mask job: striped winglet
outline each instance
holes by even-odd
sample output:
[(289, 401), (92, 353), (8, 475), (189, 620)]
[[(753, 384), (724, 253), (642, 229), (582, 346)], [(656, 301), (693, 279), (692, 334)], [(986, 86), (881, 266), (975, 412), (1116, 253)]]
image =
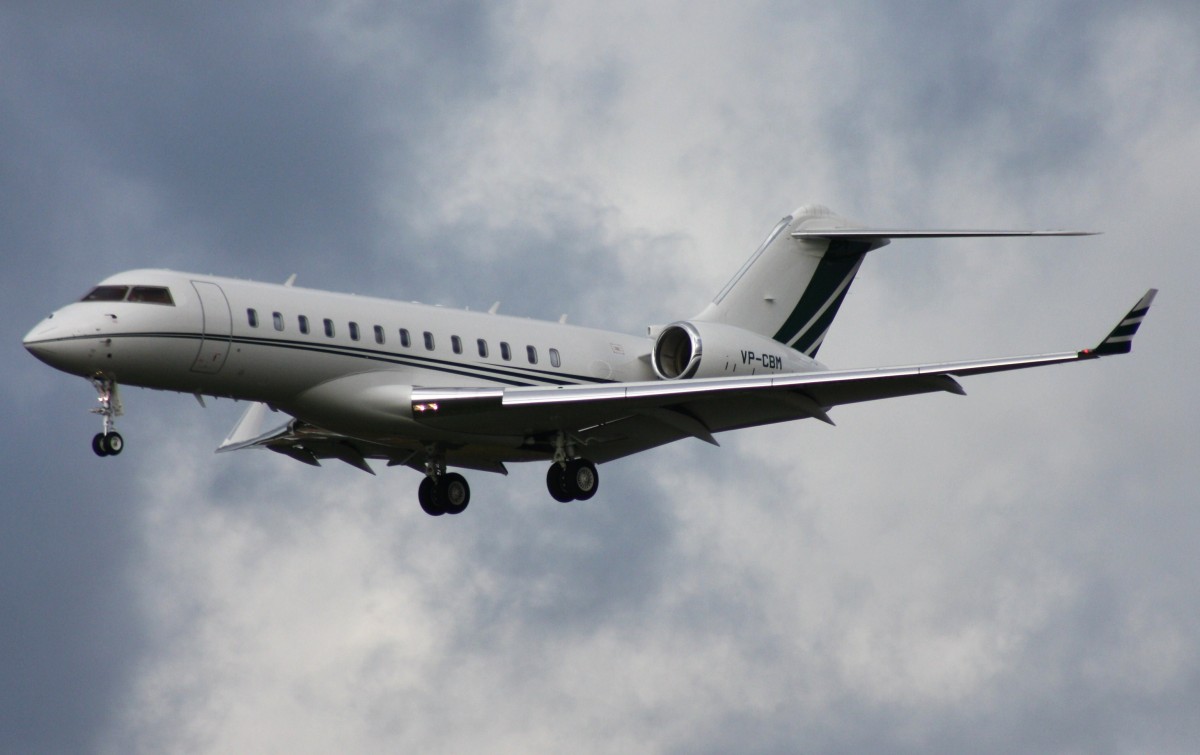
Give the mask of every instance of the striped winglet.
[(1157, 293), (1157, 289), (1150, 289), (1103, 341), (1097, 348), (1082, 351), (1080, 356), (1103, 356), (1130, 353), (1132, 344), (1132, 340)]

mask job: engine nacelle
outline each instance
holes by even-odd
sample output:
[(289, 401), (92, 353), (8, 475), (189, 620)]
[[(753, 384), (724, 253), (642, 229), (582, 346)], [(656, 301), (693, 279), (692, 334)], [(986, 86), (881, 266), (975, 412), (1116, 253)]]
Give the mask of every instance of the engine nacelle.
[(659, 378), (666, 380), (777, 373), (806, 372), (825, 369), (822, 365), (806, 355), (770, 338), (735, 326), (712, 322), (682, 321), (665, 326), (657, 336), (651, 356), (653, 369)]

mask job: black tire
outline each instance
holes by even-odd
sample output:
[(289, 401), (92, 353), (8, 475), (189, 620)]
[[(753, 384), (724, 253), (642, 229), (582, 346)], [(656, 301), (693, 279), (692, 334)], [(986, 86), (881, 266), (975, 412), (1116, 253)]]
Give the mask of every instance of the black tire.
[(124, 447), (123, 437), (119, 433), (113, 432), (103, 436), (103, 444), (108, 456), (114, 456), (120, 454)]
[(105, 435), (102, 433), (98, 433), (93, 437), (92, 444), (92, 449), (97, 456), (104, 457), (110, 455), (106, 448), (105, 439)]
[(547, 487), (550, 494), (555, 500), (562, 503), (566, 503), (574, 500), (574, 497), (569, 491), (566, 484), (565, 470), (559, 463), (552, 463), (547, 474)]
[(568, 462), (565, 472), (565, 487), (568, 493), (576, 500), (587, 500), (593, 497), (598, 489), (599, 481), (597, 469), (593, 463), (585, 459), (574, 459)]
[(449, 473), (442, 476), (437, 485), (437, 497), (445, 514), (454, 515), (462, 513), (468, 506), (470, 499), (470, 490), (468, 482), (460, 473)]
[(418, 500), (423, 511), (430, 516), (440, 516), (446, 513), (440, 502), (438, 494), (438, 487), (432, 478), (427, 476), (422, 481), (418, 489)]

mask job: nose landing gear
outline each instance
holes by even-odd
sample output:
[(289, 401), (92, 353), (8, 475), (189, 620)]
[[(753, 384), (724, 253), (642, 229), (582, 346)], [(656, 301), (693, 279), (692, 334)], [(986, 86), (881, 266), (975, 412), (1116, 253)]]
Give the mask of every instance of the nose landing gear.
[(92, 450), (100, 457), (119, 455), (124, 447), (123, 437), (116, 432), (114, 418), (123, 414), (116, 381), (104, 374), (96, 374), (89, 379), (99, 395), (98, 400), (99, 406), (92, 409), (92, 413), (99, 414), (103, 419), (103, 431), (94, 436), (92, 442)]

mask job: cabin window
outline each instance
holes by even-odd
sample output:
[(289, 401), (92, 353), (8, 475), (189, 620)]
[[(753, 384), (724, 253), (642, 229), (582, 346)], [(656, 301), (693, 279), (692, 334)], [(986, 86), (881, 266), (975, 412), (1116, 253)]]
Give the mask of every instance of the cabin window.
[(432, 351), (435, 347), (433, 334), (426, 330), (423, 334), (425, 348)]
[(538, 356), (537, 351), (535, 346), (531, 345), (527, 345), (526, 350), (527, 354), (527, 358), (530, 364), (537, 364), (538, 360)]
[(274, 327), (276, 331), (284, 331), (284, 320), (282, 314), (279, 312), (273, 312), (273, 321)]
[(129, 302), (149, 303), (174, 306), (174, 302), (168, 289), (164, 287), (150, 286), (134, 286), (130, 291), (128, 298)]
[(487, 358), (488, 354), (488, 346), (486, 340), (481, 338), (482, 339), (477, 339), (477, 345), (479, 356), (483, 358)]
[(374, 329), (374, 334), (376, 343), (381, 344), (385, 344), (385, 335), (383, 327), (375, 324)]
[(355, 322), (349, 322), (349, 335), (352, 340), (357, 341), (360, 339), (360, 333), (358, 324)]
[(258, 327), (258, 316), (256, 310), (252, 308), (247, 308), (247, 316), (248, 324), (252, 327)]
[(550, 362), (553, 367), (557, 368), (561, 367), (561, 359), (559, 351), (555, 348), (549, 348), (549, 354)]
[(129, 289), (129, 286), (122, 286), (102, 285), (94, 288), (80, 300), (85, 302), (94, 301), (108, 302), (115, 301), (123, 301)]
[(456, 354), (462, 354), (463, 350), (461, 338), (454, 334), (451, 338), (452, 351)]
[(334, 337), (335, 333), (334, 322), (330, 319), (326, 318), (323, 321), (325, 335), (330, 338)]
[(298, 318), (299, 329), (300, 333), (304, 334), (308, 334), (310, 331), (308, 318), (304, 315), (300, 315)]
[(407, 329), (401, 328), (399, 331), (400, 338), (400, 342), (401, 346), (407, 348), (411, 346), (411, 339), (409, 331)]
[(510, 345), (506, 342), (501, 341), (500, 344), (501, 357), (506, 361), (510, 361), (512, 357)]

